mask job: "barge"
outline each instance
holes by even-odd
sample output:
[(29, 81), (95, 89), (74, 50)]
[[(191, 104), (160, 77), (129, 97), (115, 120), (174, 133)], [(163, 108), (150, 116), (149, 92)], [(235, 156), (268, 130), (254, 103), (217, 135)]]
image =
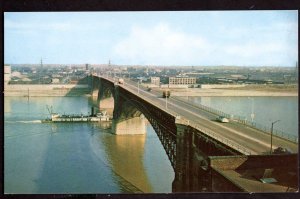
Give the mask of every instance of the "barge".
[(95, 122), (106, 121), (110, 121), (112, 118), (108, 115), (106, 111), (102, 111), (98, 113), (94, 114), (94, 110), (92, 106), (92, 111), (91, 115), (82, 115), (84, 114), (78, 115), (61, 115), (57, 113), (50, 112), (51, 117), (46, 119), (42, 120), (43, 123), (52, 122)]

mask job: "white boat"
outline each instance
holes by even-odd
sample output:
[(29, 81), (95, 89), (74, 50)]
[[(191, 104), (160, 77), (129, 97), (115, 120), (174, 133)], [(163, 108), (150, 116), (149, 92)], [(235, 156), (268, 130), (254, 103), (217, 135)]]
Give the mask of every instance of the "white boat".
[(90, 115), (61, 115), (57, 113), (52, 113), (52, 110), (50, 111), (49, 112), (51, 116), (51, 118), (49, 119), (42, 120), (42, 122), (95, 122), (106, 121), (110, 121), (112, 118), (108, 115), (106, 111), (104, 111), (94, 114), (93, 108), (92, 110), (92, 114)]

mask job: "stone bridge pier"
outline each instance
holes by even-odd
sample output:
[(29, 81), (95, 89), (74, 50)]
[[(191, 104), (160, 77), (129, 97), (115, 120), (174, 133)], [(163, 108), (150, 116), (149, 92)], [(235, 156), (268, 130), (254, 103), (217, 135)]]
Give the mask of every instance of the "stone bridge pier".
[(177, 130), (176, 135), (176, 163), (174, 168), (175, 174), (175, 178), (173, 182), (172, 187), (173, 192), (211, 192), (211, 176), (210, 169), (208, 163), (208, 156), (225, 156), (240, 155), (240, 153), (230, 148), (216, 140), (210, 137), (196, 129), (190, 126), (179, 123), (176, 123)]
[[(132, 112), (128, 114), (122, 114), (118, 116), (120, 117), (114, 117), (113, 121), (112, 122), (112, 131), (117, 135), (142, 135), (146, 134), (146, 121), (147, 121), (144, 115), (138, 112)], [(126, 108), (127, 110), (132, 108), (133, 107)], [(124, 113), (126, 112), (121, 112)]]
[(139, 106), (137, 101), (135, 101), (125, 96), (120, 93), (120, 87), (116, 86), (115, 89), (114, 95), (115, 101), (114, 105), (113, 120), (112, 129), (115, 134), (120, 135), (128, 134), (135, 135), (142, 135), (146, 133), (146, 124), (147, 120), (144, 114), (137, 106)]
[(106, 88), (107, 89), (103, 89), (99, 90), (98, 98), (97, 99), (99, 107), (100, 111), (105, 110), (109, 115), (113, 115), (114, 107), (114, 99), (113, 94), (111, 90)]
[(93, 99), (93, 100), (97, 100), (97, 108), (102, 111), (103, 110), (108, 111), (106, 112), (110, 115), (113, 115), (114, 105), (114, 99), (113, 95), (114, 93), (114, 89), (110, 83), (111, 82), (104, 81), (103, 79), (96, 77), (92, 77), (91, 95)]
[(91, 89), (91, 95), (92, 97), (97, 99), (99, 91), (101, 88), (100, 89), (101, 84), (100, 83), (101, 79), (93, 76), (90, 76), (90, 82), (89, 80), (90, 85), (89, 85)]
[(174, 170), (175, 172), (175, 178), (172, 184), (172, 192), (187, 192), (196, 191), (194, 192), (204, 191), (207, 189), (205, 180), (207, 176), (206, 175), (207, 166), (205, 162), (206, 157), (202, 154), (198, 153), (197, 149), (193, 144), (193, 133), (188, 130), (187, 126), (179, 124), (177, 124), (176, 144), (177, 148), (176, 153), (176, 162)]

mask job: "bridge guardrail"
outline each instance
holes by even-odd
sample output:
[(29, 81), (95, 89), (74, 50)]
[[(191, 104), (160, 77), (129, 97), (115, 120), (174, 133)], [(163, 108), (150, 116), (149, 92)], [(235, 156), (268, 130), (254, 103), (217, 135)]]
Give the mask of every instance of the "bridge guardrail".
[[(250, 126), (253, 128), (263, 131), (264, 133), (271, 134), (271, 129), (261, 124), (255, 122), (251, 122), (245, 119), (235, 118), (234, 120), (245, 125)], [(298, 143), (298, 138), (297, 136), (288, 134), (282, 131), (277, 129), (273, 129), (273, 133), (272, 134), (276, 136), (293, 142)]]
[[(198, 105), (192, 104), (186, 100), (172, 97), (174, 98), (173, 99), (179, 100), (194, 106), (211, 113), (221, 116), (223, 116), (244, 125), (249, 126), (256, 129), (261, 131), (264, 133), (271, 134), (270, 129), (264, 125), (260, 124), (256, 122), (251, 122), (246, 119), (246, 117), (239, 116), (235, 115), (233, 118), (232, 115), (206, 106), (201, 104), (196, 104)], [(291, 141), (291, 142), (298, 143), (298, 137), (294, 135), (289, 134), (277, 129), (273, 128), (273, 135)]]
[(193, 122), (190, 121), (185, 119), (178, 119), (179, 123), (189, 126), (190, 126), (209, 136), (232, 148), (244, 154), (245, 155), (251, 155), (251, 151), (240, 145), (236, 143), (235, 143), (228, 139), (220, 136), (213, 132), (209, 130), (202, 128), (198, 125)]

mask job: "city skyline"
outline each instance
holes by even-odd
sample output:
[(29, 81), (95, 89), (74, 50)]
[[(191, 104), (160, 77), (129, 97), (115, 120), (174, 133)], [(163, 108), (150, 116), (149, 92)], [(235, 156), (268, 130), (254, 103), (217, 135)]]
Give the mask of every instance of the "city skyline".
[(60, 12), (4, 13), (4, 58), (5, 64), (38, 64), (42, 57), (45, 64), (61, 64), (86, 63), (95, 64), (106, 63), (110, 60), (117, 65), (197, 65), (209, 66), (213, 65), (256, 66), (294, 66), (298, 58), (298, 16), (297, 11), (182, 11), (178, 12)]

